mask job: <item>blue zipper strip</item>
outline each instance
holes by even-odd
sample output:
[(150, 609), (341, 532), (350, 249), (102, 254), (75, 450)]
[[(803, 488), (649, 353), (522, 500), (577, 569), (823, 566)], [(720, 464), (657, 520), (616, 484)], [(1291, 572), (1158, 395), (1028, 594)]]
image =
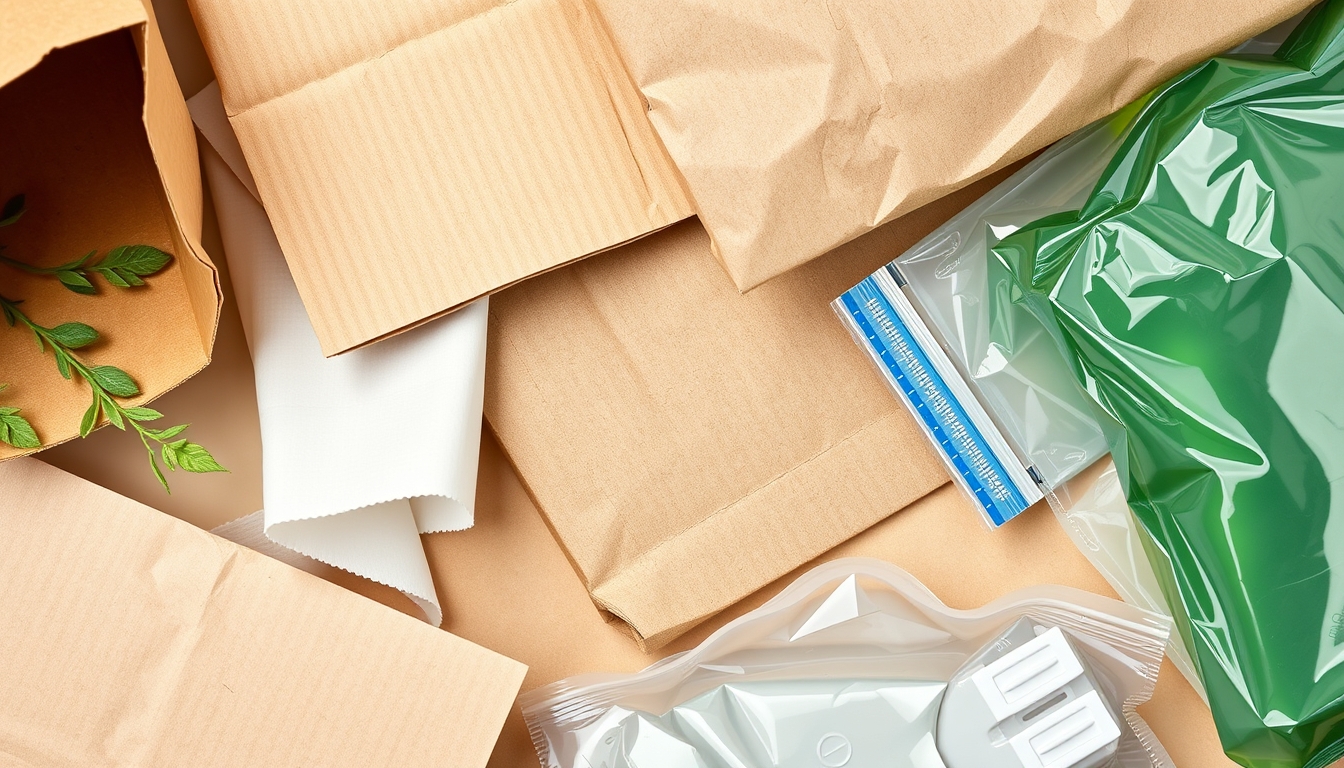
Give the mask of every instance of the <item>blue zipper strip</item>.
[(841, 296), (846, 309), (907, 402), (932, 434), (939, 448), (962, 479), (994, 526), (1001, 526), (1025, 510), (1029, 505), (1024, 495), (1006, 474), (1002, 464), (930, 361), (875, 280), (871, 276)]

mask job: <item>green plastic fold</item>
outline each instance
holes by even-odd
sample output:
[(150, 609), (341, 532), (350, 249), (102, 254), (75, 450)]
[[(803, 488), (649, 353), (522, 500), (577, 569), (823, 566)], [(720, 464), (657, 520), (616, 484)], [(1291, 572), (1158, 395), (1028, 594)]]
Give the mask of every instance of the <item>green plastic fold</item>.
[(1146, 104), (1082, 210), (1045, 218), (1003, 240), (993, 251), (1015, 274), (1022, 291), (1011, 299), (1026, 304), (1050, 325), (1088, 394), (1111, 421), (1108, 438), (1131, 505), (1155, 545), (1154, 563), (1169, 576), (1168, 598), (1188, 616), (1188, 633), (1227, 755), (1251, 768), (1323, 767), (1344, 755), (1344, 0), (1331, 0), (1310, 14), (1274, 57), (1231, 56), (1212, 59), (1168, 83)]

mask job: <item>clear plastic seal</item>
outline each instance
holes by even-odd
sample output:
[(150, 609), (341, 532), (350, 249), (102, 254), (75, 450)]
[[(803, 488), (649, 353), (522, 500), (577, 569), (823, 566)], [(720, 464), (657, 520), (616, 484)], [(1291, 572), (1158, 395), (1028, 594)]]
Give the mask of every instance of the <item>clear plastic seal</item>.
[(948, 608), (912, 576), (890, 564), (866, 558), (830, 561), (805, 574), (769, 602), (720, 629), (699, 646), (632, 675), (583, 675), (524, 695), (523, 710), (543, 765), (549, 768), (813, 768), (1135, 768), (1173, 765), (1168, 755), (1135, 710), (1153, 691), (1170, 625), (1164, 617), (1093, 594), (1062, 587), (1030, 587), (969, 612)]
[(1091, 407), (1049, 330), (1031, 311), (1007, 300), (1016, 284), (1008, 270), (989, 256), (989, 248), (1017, 229), (1041, 217), (1075, 208), (1088, 196), (1138, 108), (1132, 108), (1062, 140), (878, 272), (836, 300), (833, 306), (862, 348), (868, 351), (898, 398), (912, 410), (946, 462), (953, 478), (974, 498), (990, 525), (1002, 525), (1104, 455), (1108, 447)]

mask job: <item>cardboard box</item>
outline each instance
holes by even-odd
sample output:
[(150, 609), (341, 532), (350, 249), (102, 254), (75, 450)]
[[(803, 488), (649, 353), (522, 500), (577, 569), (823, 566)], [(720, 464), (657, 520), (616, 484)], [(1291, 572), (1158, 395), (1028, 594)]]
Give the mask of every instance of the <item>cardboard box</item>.
[(192, 7), (220, 84), (226, 108), (325, 354), (337, 354), (411, 327), (512, 283), (667, 226), (692, 213), (680, 181), (643, 114), (644, 107), (594, 14), (582, 0), (480, 0), (456, 3), (349, 0), (193, 0)]
[[(0, 265), (0, 293), (20, 301), (33, 320), (47, 326), (78, 320), (100, 330), (104, 340), (86, 350), (90, 362), (120, 366), (137, 380), (143, 394), (132, 402), (148, 402), (200, 370), (210, 359), (221, 300), (216, 272), (200, 244), (202, 195), (194, 130), (153, 18), (138, 0), (4, 0), (0, 5), (0, 110), (9, 117), (0, 122), (0, 150), (4, 156), (0, 200), (26, 192), (28, 210), (17, 223), (0, 230), (6, 256), (40, 266), (62, 264), (95, 249), (101, 254), (114, 246), (147, 243), (174, 254), (174, 262), (141, 289), (119, 290), (102, 285), (98, 297), (78, 296), (54, 281)], [(61, 379), (51, 352), (42, 353), (27, 330), (0, 326), (0, 382), (11, 385), (0, 397), (0, 405), (20, 407), (46, 447), (75, 437), (90, 399), (87, 387)], [(0, 444), (0, 460), (28, 453)]]
[(993, 3), (946, 0), (834, 0), (782, 4), (774, 0), (744, 0), (726, 6), (697, 0), (596, 0), (625, 64), (650, 106), (649, 117), (685, 181), (722, 262), (740, 289), (749, 289), (1012, 162), (1125, 105), (1193, 63), (1237, 44), (1312, 5), (1316, 0), (1131, 0), (1103, 3), (1068, 0), (999, 0)]
[(685, 222), (615, 251), (524, 283), (491, 299), (485, 416), (599, 606), (624, 623), (647, 648), (657, 648), (685, 630), (947, 483), (945, 469), (908, 413), (891, 395), (830, 309), (829, 300), (901, 252), (996, 183), (998, 176), (967, 188), (742, 297), (710, 256), (709, 240), (697, 222)]
[(27, 765), (448, 765), (466, 768), (485, 765), (526, 670), (525, 666), (32, 459), (0, 465), (6, 502), (0, 509), (0, 645), (6, 652), (0, 675), (0, 762)]

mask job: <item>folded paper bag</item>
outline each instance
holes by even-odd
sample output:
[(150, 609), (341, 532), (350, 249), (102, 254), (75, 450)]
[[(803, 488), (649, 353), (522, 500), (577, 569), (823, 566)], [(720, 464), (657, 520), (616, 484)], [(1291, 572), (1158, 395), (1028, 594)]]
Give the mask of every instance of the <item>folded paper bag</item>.
[(743, 297), (713, 260), (703, 228), (689, 221), (612, 252), (529, 281), (491, 298), (485, 406), (487, 420), (600, 607), (624, 622), (646, 648), (656, 648), (714, 613), (853, 536), (947, 482), (947, 475), (909, 415), (892, 399), (828, 309), (828, 301), (987, 191), (993, 179), (951, 196)]
[(1312, 0), (1000, 0), (991, 3), (948, 0), (835, 0), (783, 3), (772, 0), (714, 3), (697, 0), (596, 0), (623, 61), (649, 104), (649, 118), (682, 175), (719, 256), (739, 289), (749, 289), (998, 168), (1003, 167), (1122, 107), (1190, 64), (1230, 47), (1312, 5)]
[(523, 678), (523, 665), (29, 458), (0, 465), (0, 484), (7, 500), (0, 510), (0, 646), (6, 650), (0, 672), (0, 753), (22, 765), (419, 765), (484, 766)]
[(190, 0), (220, 86), (223, 100), (324, 353), (331, 356), (396, 333), (518, 281), (666, 226), (691, 214), (681, 182), (644, 115), (644, 107), (596, 17), (581, 0), (475, 0), (468, 2), (333, 0)]
[[(175, 255), (171, 265), (135, 291), (102, 288), (97, 298), (74, 294), (57, 281), (0, 265), (0, 294), (19, 301), (34, 321), (49, 327), (72, 321), (85, 322), (100, 331), (105, 341), (84, 351), (93, 363), (118, 365), (135, 378), (143, 394), (133, 400), (138, 405), (162, 394), (203, 368), (210, 359), (221, 299), (215, 271), (201, 245), (202, 193), (194, 131), (150, 8), (137, 0), (4, 0), (0, 10), (0, 114), (0, 147), (5, 155), (0, 177), (0, 200), (26, 193), (28, 209), (20, 220), (0, 231), (5, 256), (45, 268), (121, 245), (149, 244)], [(50, 354), (34, 344), (30, 333), (0, 324), (0, 384), (10, 385), (0, 397), (0, 406), (21, 408), (45, 447), (76, 437), (89, 399), (88, 390), (62, 379)], [(29, 452), (0, 443), (0, 461)]]

